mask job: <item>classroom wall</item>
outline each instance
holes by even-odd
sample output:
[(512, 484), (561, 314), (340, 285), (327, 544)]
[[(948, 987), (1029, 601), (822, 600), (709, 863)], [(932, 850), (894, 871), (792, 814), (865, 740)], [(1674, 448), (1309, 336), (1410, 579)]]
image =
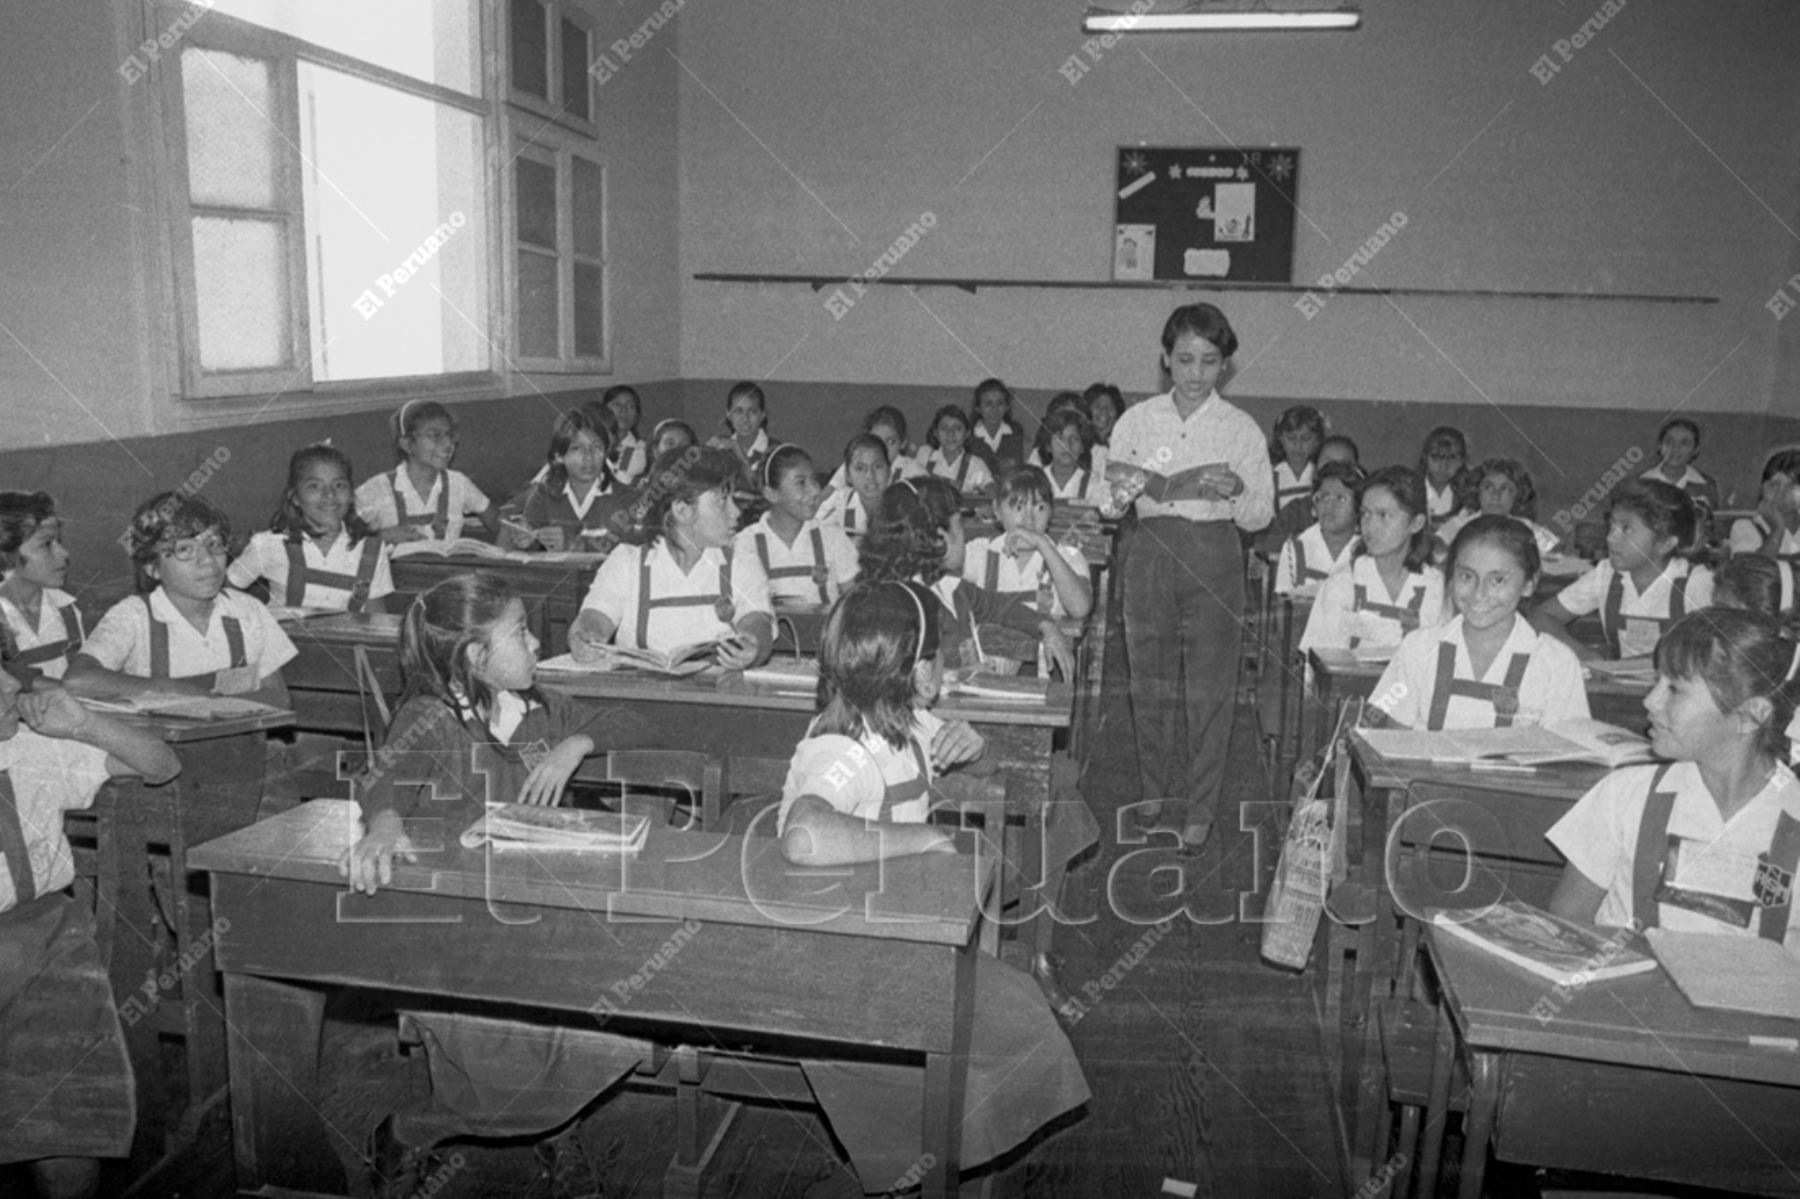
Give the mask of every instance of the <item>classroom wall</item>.
[[(1136, 37), (1084, 53), (1077, 3), (922, 1), (907, 5), (690, 6), (682, 11), (682, 375), (710, 421), (721, 395), (714, 381), (768, 377), (779, 429), (808, 431), (835, 445), (865, 407), (901, 388), (961, 399), (975, 380), (995, 373), (1032, 395), (1107, 378), (1140, 395), (1156, 387), (1157, 333), (1173, 304), (1207, 298), (1228, 311), (1243, 342), (1233, 394), (1264, 417), (1292, 401), (1324, 402), (1350, 430), (1386, 427), (1396, 416), (1364, 409), (1399, 401), (1406, 458), (1427, 426), (1445, 418), (1485, 430), (1479, 449), (1543, 455), (1541, 474), (1576, 495), (1630, 444), (1650, 438), (1669, 410), (1696, 413), (1715, 431), (1793, 438), (1800, 315), (1777, 321), (1765, 303), (1800, 266), (1800, 95), (1790, 69), (1800, 58), (1800, 8), (1775, 2), (1626, 4), (1566, 63), (1556, 50), (1600, 5), (1365, 4), (1365, 27), (1351, 34)], [(694, 272), (860, 272), (927, 211), (936, 225), (894, 268), (893, 275), (1105, 280), (1110, 272), (1110, 170), (1117, 145), (1299, 145), (1302, 221), (1294, 277), (1307, 281), (1336, 268), (1395, 211), (1407, 226), (1361, 270), (1356, 283), (1393, 287), (1709, 296), (1717, 303), (1453, 296), (1334, 296), (1309, 320), (1292, 294), (1242, 291), (872, 288), (840, 319), (806, 286), (696, 282)], [(1077, 53), (1092, 68), (1073, 85), (1058, 69)], [(1518, 433), (1488, 418), (1497, 404), (1517, 413)], [(1562, 69), (1541, 83), (1531, 67), (1548, 53)], [(1707, 456), (1720, 466), (1736, 456), (1711, 435)], [(1776, 429), (1713, 416), (1776, 417)]]

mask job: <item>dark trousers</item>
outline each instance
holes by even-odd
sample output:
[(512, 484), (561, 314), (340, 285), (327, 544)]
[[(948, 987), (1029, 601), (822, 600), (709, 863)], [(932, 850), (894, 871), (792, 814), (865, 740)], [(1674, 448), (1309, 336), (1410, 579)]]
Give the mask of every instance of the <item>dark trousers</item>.
[(1123, 608), (1132, 711), (1145, 800), (1189, 800), (1189, 823), (1207, 823), (1214, 817), (1222, 793), (1242, 650), (1244, 589), (1241, 541), (1233, 525), (1221, 522), (1199, 524), (1179, 518), (1155, 517), (1140, 521), (1123, 553)]

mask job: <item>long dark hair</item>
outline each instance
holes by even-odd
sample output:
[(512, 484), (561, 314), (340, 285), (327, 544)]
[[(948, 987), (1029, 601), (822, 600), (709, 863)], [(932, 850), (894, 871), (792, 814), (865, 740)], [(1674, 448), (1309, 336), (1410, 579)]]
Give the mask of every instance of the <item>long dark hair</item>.
[(1758, 746), (1781, 762), (1788, 760), (1789, 742), (1786, 732), (1793, 718), (1799, 681), (1796, 670), (1796, 641), (1775, 619), (1740, 610), (1709, 608), (1691, 614), (1674, 623), (1659, 642), (1655, 654), (1659, 674), (1671, 678), (1698, 678), (1704, 681), (1721, 711), (1730, 713), (1753, 699), (1766, 699), (1772, 707), (1770, 718), (1762, 727)]
[(20, 548), (32, 538), (41, 523), (56, 516), (56, 509), (52, 497), (44, 492), (29, 493), (16, 491), (2, 491), (0, 495), (0, 570), (9, 570), (21, 565)]
[(483, 643), (516, 597), (508, 583), (497, 575), (478, 572), (447, 577), (413, 599), (403, 618), (398, 644), (402, 681), (401, 705), (416, 697), (436, 699), (460, 715), (466, 710), (484, 721), (491, 712), (495, 696), (493, 689), (474, 675), (470, 651)]
[(913, 670), (918, 661), (936, 656), (938, 605), (936, 598), (918, 584), (859, 582), (840, 597), (827, 619), (820, 650), (820, 711), (813, 725), (813, 734), (835, 734), (857, 738), (865, 728), (898, 749), (907, 745), (914, 722), (916, 693)]
[(859, 547), (860, 576), (872, 583), (918, 579), (929, 585), (943, 576), (946, 535), (953, 517), (960, 511), (961, 497), (952, 482), (935, 476), (893, 482), (883, 494), (880, 507)]
[(603, 444), (599, 482), (604, 490), (612, 478), (610, 461), (613, 439), (610, 421), (602, 418), (584, 408), (575, 408), (560, 414), (555, 421), (546, 457), (547, 469), (545, 488), (551, 496), (564, 490), (569, 480), (563, 459), (579, 435), (586, 433), (596, 437)]
[(694, 503), (707, 492), (718, 490), (731, 494), (742, 477), (736, 458), (731, 452), (704, 446), (693, 445), (679, 449), (672, 449), (657, 459), (640, 483), (642, 493), (634, 509), (634, 517), (638, 515), (646, 545), (669, 536), (673, 508), (676, 502)]
[(321, 462), (333, 464), (341, 470), (352, 491), (350, 507), (343, 519), (343, 526), (349, 537), (352, 549), (375, 531), (356, 510), (354, 495), (355, 479), (352, 463), (346, 454), (329, 444), (317, 443), (296, 451), (290, 459), (287, 483), (281, 503), (270, 520), (270, 530), (283, 536), (286, 541), (298, 543), (315, 532), (308, 525), (297, 502), (296, 491), (307, 470)]
[[(1409, 518), (1425, 516), (1428, 521), (1411, 536), (1404, 559), (1404, 567), (1409, 572), (1419, 572), (1429, 560), (1432, 535), (1429, 529), (1429, 515), (1425, 481), (1421, 473), (1407, 466), (1396, 465), (1382, 468), (1365, 478), (1356, 490), (1359, 523), (1368, 492), (1378, 488), (1386, 491)], [(1359, 542), (1356, 557), (1366, 553)]]

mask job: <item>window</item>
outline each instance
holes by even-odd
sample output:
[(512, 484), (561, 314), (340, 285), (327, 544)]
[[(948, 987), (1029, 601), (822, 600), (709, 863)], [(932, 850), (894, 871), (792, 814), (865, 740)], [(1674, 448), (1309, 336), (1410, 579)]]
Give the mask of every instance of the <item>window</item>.
[(518, 367), (547, 371), (604, 369), (607, 352), (605, 229), (605, 168), (601, 161), (569, 139), (548, 138), (540, 131), (539, 141), (520, 145), (512, 163), (515, 258), (513, 264)]
[(509, 38), (509, 99), (515, 105), (586, 134), (593, 132), (595, 86), (589, 72), (594, 59), (592, 31), (585, 15), (568, 4), (550, 0), (506, 0)]

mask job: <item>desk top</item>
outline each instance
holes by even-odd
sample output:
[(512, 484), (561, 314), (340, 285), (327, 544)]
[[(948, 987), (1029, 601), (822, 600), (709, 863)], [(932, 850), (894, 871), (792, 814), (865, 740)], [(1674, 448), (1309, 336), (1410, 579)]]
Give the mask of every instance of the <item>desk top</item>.
[(315, 640), (340, 645), (361, 644), (391, 648), (396, 647), (402, 618), (399, 614), (334, 612), (303, 617), (287, 616), (282, 619), (282, 627), (297, 644), (305, 640)]
[[(458, 841), (462, 828), (443, 828), (444, 849), (420, 854), (417, 864), (395, 862), (392, 889), (604, 913), (608, 920), (684, 919), (772, 928), (790, 927), (868, 938), (965, 946), (971, 943), (981, 918), (981, 898), (995, 882), (995, 861), (951, 854), (916, 855), (880, 863), (824, 869), (794, 867), (781, 856), (778, 839), (653, 828), (643, 848), (635, 856), (590, 852), (463, 849)], [(343, 886), (336, 862), (359, 832), (357, 807), (347, 800), (317, 800), (188, 850), (189, 869)]]
[(1350, 750), (1364, 771), (1370, 790), (1409, 790), (1419, 784), (1447, 786), (1486, 791), (1501, 791), (1567, 801), (1578, 800), (1611, 771), (1607, 767), (1593, 763), (1566, 762), (1543, 765), (1527, 771), (1480, 771), (1467, 765), (1391, 758), (1377, 753), (1355, 729), (1349, 736)]
[[(1460, 1033), (1471, 1049), (1521, 1052), (1800, 1087), (1800, 1050), (1752, 1045), (1749, 1037), (1774, 1037), (1784, 1044), (1800, 1038), (1800, 1021), (1694, 1009), (1663, 970), (1592, 983), (1564, 995), (1549, 982), (1432, 927), (1427, 940), (1434, 966)], [(1534, 1006), (1554, 1008), (1547, 1021), (1532, 1013)]]
[[(1359, 684), (1364, 692), (1371, 690), (1388, 665), (1387, 661), (1366, 661), (1357, 658), (1353, 650), (1335, 648), (1315, 648), (1308, 651), (1309, 663), (1322, 686), (1333, 685), (1340, 690)], [(1583, 686), (1589, 695), (1642, 699), (1651, 689), (1651, 684), (1638, 680), (1622, 680), (1600, 673), (1588, 673)]]

